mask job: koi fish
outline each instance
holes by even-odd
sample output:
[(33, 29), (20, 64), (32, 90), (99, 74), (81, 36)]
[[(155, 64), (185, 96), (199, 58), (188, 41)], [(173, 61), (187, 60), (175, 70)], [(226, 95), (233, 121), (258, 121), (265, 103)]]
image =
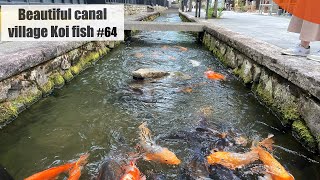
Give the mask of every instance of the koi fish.
[(134, 161), (131, 161), (129, 165), (126, 167), (126, 171), (124, 175), (119, 179), (121, 180), (144, 180), (146, 179), (145, 176), (143, 176), (135, 164)]
[(255, 161), (259, 159), (259, 158), (258, 154), (254, 151), (250, 151), (246, 153), (237, 153), (220, 151), (219, 152), (215, 152), (208, 156), (207, 155), (207, 160), (209, 164), (213, 165), (215, 164), (219, 164), (224, 166), (230, 169), (233, 169), (240, 168)]
[[(230, 169), (233, 169), (240, 168), (255, 161), (259, 159), (259, 155), (257, 150), (255, 149), (257, 148), (252, 148), (252, 150), (246, 153), (241, 153), (227, 152), (221, 151), (215, 152), (208, 156), (207, 155), (207, 160), (209, 164), (219, 164), (224, 166)], [(270, 140), (270, 138), (266, 138), (266, 139), (260, 142), (258, 146), (264, 146), (270, 148), (272, 143)], [(221, 136), (221, 138), (225, 138), (226, 137), (223, 132)]]
[(134, 55), (136, 58), (140, 58), (144, 57), (144, 54), (140, 53), (137, 53)]
[(73, 167), (69, 172), (69, 176), (68, 180), (77, 180), (79, 179), (81, 175), (81, 171), (83, 167), (87, 162), (87, 158), (88, 158), (90, 154), (86, 153), (88, 154), (83, 154), (85, 155), (80, 156), (79, 160), (77, 161)]
[(177, 48), (181, 51), (187, 51), (188, 49), (188, 48), (180, 46), (173, 46)]
[(113, 159), (109, 158), (107, 158), (101, 166), (99, 170), (98, 176), (97, 176), (95, 180), (118, 180), (122, 177), (123, 173), (123, 170), (119, 163)]
[(194, 90), (190, 87), (187, 87), (182, 89), (178, 92), (189, 93), (190, 93)]
[(204, 73), (208, 79), (217, 80), (225, 80), (226, 79), (225, 76), (219, 73), (215, 72), (211, 70), (209, 70)]
[(165, 45), (161, 47), (163, 50), (166, 50), (170, 47), (166, 45)]
[(68, 172), (75, 164), (75, 162), (71, 163), (69, 163), (59, 166), (50, 168), (46, 170), (35, 174), (29, 177), (24, 179), (25, 180), (49, 180), (57, 178), (61, 173)]
[(259, 144), (259, 146), (252, 148), (252, 149), (258, 153), (259, 157), (259, 158), (263, 163), (265, 167), (267, 173), (271, 175), (272, 180), (294, 180), (295, 178), (288, 172), (285, 169), (270, 153), (261, 147), (262, 146), (266, 147), (268, 149), (272, 149), (272, 145), (274, 141), (270, 138), (272, 137), (269, 137), (263, 141)]
[(176, 58), (172, 56), (168, 56), (170, 60), (176, 60)]
[(166, 148), (156, 145), (155, 141), (152, 139), (150, 130), (146, 127), (146, 123), (144, 123), (139, 126), (140, 132), (140, 143), (142, 147), (146, 152), (144, 159), (151, 161), (151, 160), (154, 161), (167, 164), (173, 165), (177, 165), (181, 163), (181, 162), (173, 152)]

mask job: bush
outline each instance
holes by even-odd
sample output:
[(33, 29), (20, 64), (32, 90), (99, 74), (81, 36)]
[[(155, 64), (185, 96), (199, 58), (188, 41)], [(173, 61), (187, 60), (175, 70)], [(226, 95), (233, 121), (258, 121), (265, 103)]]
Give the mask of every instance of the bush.
[[(224, 9), (221, 7), (222, 8), (218, 8), (217, 11), (217, 17), (215, 18), (221, 18), (223, 14)], [(214, 9), (212, 6), (210, 9), (209, 7), (208, 14), (208, 18), (212, 18), (213, 17)]]

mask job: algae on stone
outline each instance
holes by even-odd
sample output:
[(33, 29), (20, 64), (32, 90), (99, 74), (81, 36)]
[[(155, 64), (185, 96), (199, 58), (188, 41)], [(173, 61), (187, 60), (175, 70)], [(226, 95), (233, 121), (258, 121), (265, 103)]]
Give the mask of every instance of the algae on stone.
[(41, 87), (40, 88), (44, 96), (50, 94), (52, 91), (54, 87), (54, 83), (50, 78), (47, 83)]
[(256, 90), (256, 92), (263, 101), (269, 105), (273, 105), (274, 101), (273, 99), (272, 92), (267, 91), (266, 89), (262, 87), (261, 82), (257, 85)]
[(64, 81), (63, 75), (62, 77), (60, 73), (56, 73), (51, 76), (51, 77), (56, 88), (61, 88), (65, 83), (65, 79)]
[(5, 102), (1, 104), (0, 105), (0, 124), (4, 123), (9, 120), (16, 118), (18, 116), (18, 112), (17, 108), (13, 106), (10, 102)]
[(298, 120), (299, 121), (294, 121), (292, 125), (292, 129), (296, 134), (301, 141), (303, 141), (303, 144), (312, 150), (316, 149), (317, 148), (317, 144), (315, 139), (312, 135), (308, 128), (302, 121)]
[(22, 112), (24, 110), (29, 107), (36, 102), (42, 97), (42, 93), (39, 89), (38, 91), (34, 93), (30, 93), (24, 94), (19, 95), (19, 97), (11, 101), (12, 106), (16, 109), (18, 113)]
[(70, 69), (66, 71), (65, 71), (63, 75), (62, 75), (65, 81), (68, 82), (72, 80), (74, 76), (73, 75), (71, 69)]
[(80, 73), (80, 69), (78, 65), (74, 65), (76, 66), (72, 66), (70, 69), (72, 73), (74, 76), (79, 74)]

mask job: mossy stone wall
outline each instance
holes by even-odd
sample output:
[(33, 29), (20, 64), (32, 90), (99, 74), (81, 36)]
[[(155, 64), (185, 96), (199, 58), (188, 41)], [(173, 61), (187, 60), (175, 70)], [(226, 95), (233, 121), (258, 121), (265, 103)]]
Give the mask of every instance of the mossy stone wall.
[(106, 55), (109, 51), (121, 42), (108, 42), (90, 42), (80, 47), (60, 56), (46, 62), (0, 82), (0, 126), (5, 125), (18, 116), (18, 114), (30, 106), (41, 98), (47, 96), (55, 89), (63, 87), (68, 82), (72, 80), (77, 75), (89, 67), (94, 65), (102, 56)]
[[(283, 125), (289, 128), (293, 135), (297, 139), (308, 149), (314, 152), (320, 152), (320, 104), (319, 99), (292, 83), (287, 79), (286, 79), (262, 65), (264, 63), (259, 62), (263, 57), (258, 52), (257, 54), (251, 53), (249, 57), (241, 52), (253, 52), (256, 50), (252, 49), (248, 50), (249, 47), (241, 47), (246, 50), (241, 51), (232, 47), (239, 47), (239, 43), (228, 37), (229, 31), (223, 31), (223, 33), (216, 31), (209, 26), (206, 26), (202, 43), (226, 66), (232, 69), (234, 74), (242, 80), (246, 87), (250, 88), (264, 104), (270, 108), (276, 113)], [(192, 22), (198, 22), (195, 19), (180, 12), (180, 16), (183, 21)]]
[[(306, 122), (304, 117), (309, 116), (316, 111), (320, 111), (320, 106), (317, 101), (304, 91), (280, 76), (265, 67), (260, 65), (236, 49), (233, 48), (226, 43), (216, 38), (206, 31), (203, 38), (203, 44), (225, 65), (233, 70), (234, 74), (241, 78), (244, 84), (252, 90), (260, 99), (263, 102), (281, 117), (281, 121), (284, 126), (288, 127), (292, 130), (292, 134), (307, 148), (312, 151), (318, 151), (320, 148), (320, 135), (317, 128), (311, 128), (318, 125), (310, 123), (311, 118), (306, 118), (310, 121)], [(315, 108), (313, 109), (305, 108), (306, 104)]]

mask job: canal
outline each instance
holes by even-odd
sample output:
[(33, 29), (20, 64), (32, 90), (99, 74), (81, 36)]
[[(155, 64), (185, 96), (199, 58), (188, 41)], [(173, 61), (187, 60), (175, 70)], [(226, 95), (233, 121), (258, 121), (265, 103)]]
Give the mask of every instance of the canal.
[[(250, 141), (265, 138), (270, 134), (274, 134), (275, 146), (273, 154), (284, 167), (298, 179), (320, 179), (320, 157), (305, 150), (292, 136), (290, 132), (285, 132), (278, 118), (255, 98), (253, 94), (206, 49), (196, 43), (196, 39), (192, 34), (181, 32), (140, 32), (129, 41), (115, 49), (93, 67), (85, 71), (64, 87), (32, 106), (29, 110), (25, 111), (13, 122), (0, 131), (0, 163), (17, 179), (22, 179), (31, 175), (36, 172), (77, 159), (81, 154), (87, 152), (91, 154), (88, 163), (84, 169), (81, 179), (86, 180), (96, 176), (100, 166), (106, 158), (113, 158), (119, 160), (127, 159), (127, 154), (135, 152), (135, 148), (139, 140), (139, 131), (138, 126), (143, 122), (147, 122), (155, 137), (163, 137), (175, 132), (193, 129), (199, 120), (199, 113), (205, 109), (209, 112), (208, 119), (209, 124), (221, 131), (246, 137)], [(157, 163), (139, 160), (137, 165), (144, 174), (163, 174), (169, 179), (179, 179), (182, 169), (190, 161), (195, 151), (190, 143), (182, 140), (168, 140), (159, 141), (161, 146), (170, 148), (183, 162), (178, 166), (161, 165)], [(145, 82), (138, 82), (132, 79), (131, 72), (140, 68), (154, 68), (172, 72), (170, 76), (163, 78)], [(209, 68), (225, 75), (227, 81), (213, 81), (204, 77), (204, 72)], [(181, 22), (179, 15), (169, 13), (161, 16), (155, 21)], [(250, 145), (239, 147), (235, 145), (227, 148), (228, 151), (244, 152), (250, 150)], [(257, 176), (245, 175), (250, 173), (248, 168), (237, 172), (244, 179), (256, 179)], [(62, 180), (67, 176), (61, 176)]]

